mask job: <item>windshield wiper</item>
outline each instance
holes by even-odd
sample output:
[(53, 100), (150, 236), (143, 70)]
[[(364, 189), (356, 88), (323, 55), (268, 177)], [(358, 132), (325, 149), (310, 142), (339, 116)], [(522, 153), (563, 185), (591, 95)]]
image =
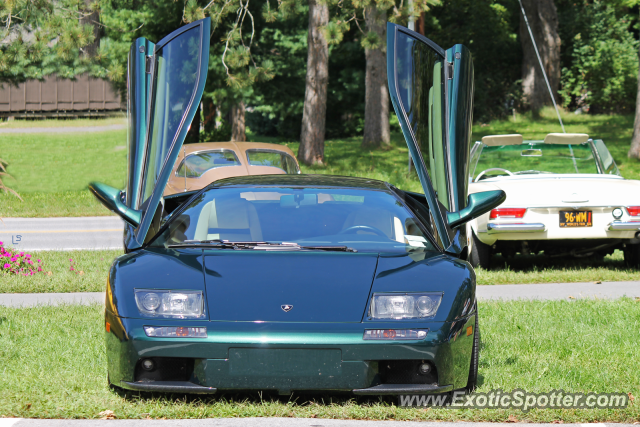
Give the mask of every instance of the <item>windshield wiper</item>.
[(218, 248), (245, 249), (249, 249), (255, 246), (260, 245), (270, 245), (266, 242), (246, 241), (232, 241), (216, 239), (212, 240), (186, 240), (181, 243), (173, 244), (166, 246), (169, 248), (199, 247), (205, 247), (209, 248), (213, 247)]
[(168, 248), (204, 247), (211, 248), (234, 249), (239, 250), (244, 249), (267, 250), (318, 250), (331, 251), (358, 252), (354, 249), (346, 246), (301, 246), (296, 243), (286, 242), (279, 243), (248, 241), (232, 241), (216, 239), (212, 240), (186, 240), (181, 243), (168, 245)]
[(302, 246), (299, 248), (307, 250), (319, 250), (328, 251), (349, 252), (357, 252), (357, 250), (356, 249), (345, 246)]

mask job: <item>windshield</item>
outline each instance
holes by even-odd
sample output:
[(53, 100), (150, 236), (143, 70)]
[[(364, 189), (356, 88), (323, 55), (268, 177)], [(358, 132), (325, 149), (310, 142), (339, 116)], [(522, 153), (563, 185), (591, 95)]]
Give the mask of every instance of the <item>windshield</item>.
[(397, 196), (389, 191), (335, 188), (312, 188), (252, 187), (248, 188), (211, 188), (198, 195), (184, 210), (171, 219), (167, 229), (157, 237), (151, 246), (167, 247), (171, 245), (221, 240), (244, 242), (294, 243), (307, 247), (334, 246), (343, 245), (358, 251), (401, 252), (420, 250), (435, 250), (427, 232)]
[[(483, 146), (477, 161), (473, 178), (475, 182), (480, 175), (480, 180), (501, 175), (508, 175), (505, 169), (515, 175), (534, 174), (598, 174), (598, 169), (596, 159), (589, 144), (569, 145), (533, 143), (530, 144), (499, 146)], [(494, 168), (499, 170), (487, 171)]]

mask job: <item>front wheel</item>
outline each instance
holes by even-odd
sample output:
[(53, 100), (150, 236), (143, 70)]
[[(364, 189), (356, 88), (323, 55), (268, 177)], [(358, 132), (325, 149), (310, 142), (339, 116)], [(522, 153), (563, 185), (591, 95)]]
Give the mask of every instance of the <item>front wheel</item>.
[(480, 331), (478, 325), (478, 315), (476, 312), (475, 325), (475, 330), (471, 360), (470, 368), (467, 386), (466, 385), (465, 392), (468, 394), (472, 393), (476, 388), (477, 386), (478, 374), (479, 355), (480, 337)]
[(629, 267), (636, 268), (640, 268), (640, 244), (632, 244), (626, 246), (623, 251), (625, 264)]
[(475, 268), (479, 266), (484, 269), (489, 269), (490, 265), (492, 248), (488, 245), (479, 240), (475, 233), (476, 232), (471, 231), (473, 240), (473, 246), (470, 254), (469, 261), (471, 265)]

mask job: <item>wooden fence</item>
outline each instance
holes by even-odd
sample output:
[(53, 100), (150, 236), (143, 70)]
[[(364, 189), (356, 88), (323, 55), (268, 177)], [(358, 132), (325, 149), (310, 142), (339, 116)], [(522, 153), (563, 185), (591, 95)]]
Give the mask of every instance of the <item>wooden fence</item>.
[(90, 77), (85, 74), (79, 76), (74, 80), (65, 79), (49, 76), (42, 81), (36, 80), (30, 80), (17, 86), (6, 83), (0, 86), (0, 117), (82, 117), (110, 115), (124, 109), (125, 103), (109, 81)]

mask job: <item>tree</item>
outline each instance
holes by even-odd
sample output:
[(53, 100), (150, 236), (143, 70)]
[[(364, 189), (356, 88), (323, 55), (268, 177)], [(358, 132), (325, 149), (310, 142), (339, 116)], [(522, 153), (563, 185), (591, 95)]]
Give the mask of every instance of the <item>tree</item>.
[(324, 146), (326, 111), (327, 90), (328, 80), (328, 57), (329, 53), (328, 44), (322, 29), (329, 22), (329, 12), (327, 4), (321, 4), (314, 0), (309, 0), (309, 17), (307, 67), (305, 90), (305, 97), (298, 159), (303, 163), (308, 165), (315, 164), (324, 165)]
[[(561, 74), (560, 63), (560, 46), (561, 42), (558, 32), (558, 20), (556, 7), (553, 0), (521, 0), (539, 51), (543, 66), (547, 74), (553, 95), (557, 100)], [(523, 16), (520, 16), (520, 37), (523, 55), (522, 70), (522, 87), (525, 100), (536, 115), (543, 105), (552, 103), (542, 72)]]
[[(187, 142), (198, 142), (201, 116), (203, 112), (205, 132), (210, 136), (215, 133), (214, 116), (223, 107), (228, 111), (252, 93), (251, 88), (255, 82), (268, 80), (274, 76), (271, 71), (272, 65), (269, 61), (258, 61), (253, 57), (252, 48), (256, 26), (254, 15), (259, 15), (261, 5), (252, 5), (250, 1), (234, 0), (219, 2), (200, 0), (188, 0), (184, 2), (177, 2), (173, 0), (155, 0), (151, 2), (145, 2), (125, 0), (99, 0), (101, 9), (100, 19), (105, 34), (99, 56), (107, 77), (124, 89), (126, 77), (125, 73), (129, 48), (132, 41), (139, 37), (145, 37), (153, 41), (158, 41), (172, 31), (187, 23), (210, 16), (212, 21), (212, 28), (208, 76), (203, 98), (204, 111), (199, 110), (193, 123)], [(235, 117), (244, 124), (244, 109), (239, 109), (236, 114), (230, 114), (226, 117)], [(240, 133), (244, 136), (244, 125), (237, 128)], [(225, 137), (231, 137), (228, 132)]]
[[(387, 13), (385, 9), (378, 9), (377, 4), (371, 4), (365, 8), (366, 29), (375, 36), (376, 44), (366, 43), (365, 47), (366, 66), (365, 85), (365, 120), (362, 147), (377, 148), (383, 146), (389, 146), (390, 142), (389, 111), (389, 97), (387, 85), (386, 54), (385, 46)], [(365, 38), (366, 42), (370, 40)]]
[(63, 77), (72, 77), (88, 71), (96, 71), (94, 61), (87, 55), (81, 55), (85, 47), (94, 42), (93, 25), (85, 25), (84, 19), (92, 14), (93, 10), (83, 2), (68, 0), (24, 0), (17, 2), (0, 1), (0, 39), (2, 43), (0, 47), (0, 83), (5, 82), (15, 84), (28, 79), (41, 79), (48, 75), (55, 73)]
[[(429, 9), (429, 4), (438, 2), (438, 0), (419, 0), (394, 2), (394, 0), (352, 0), (339, 2), (340, 13), (336, 14), (325, 30), (330, 44), (337, 44), (342, 41), (344, 33), (348, 31), (350, 22), (354, 22), (363, 35), (361, 44), (365, 49), (365, 109), (364, 132), (362, 146), (366, 148), (377, 148), (390, 145), (389, 109), (389, 96), (387, 86), (386, 59), (386, 27), (387, 17), (390, 13), (390, 21), (406, 25), (410, 18), (420, 18), (424, 12)], [(358, 22), (364, 20), (366, 33)], [(364, 19), (358, 17), (362, 15)]]
[(423, 27), (423, 34), (445, 48), (458, 44), (463, 44), (468, 47), (474, 59), (474, 72), (476, 84), (474, 89), (473, 116), (474, 120), (484, 123), (497, 118), (504, 118), (506, 114), (511, 115), (513, 108), (517, 108), (521, 97), (521, 86), (520, 82), (522, 61), (521, 46), (518, 36), (521, 12), (517, 1), (489, 0), (448, 0), (439, 5), (435, 5), (425, 14), (422, 25), (416, 20), (416, 29)]
[(237, 141), (241, 142), (246, 141), (245, 113), (245, 103), (241, 100), (232, 105), (231, 110), (231, 120), (232, 126), (231, 137), (231, 141)]
[[(630, 158), (640, 159), (640, 71), (638, 74), (637, 86), (636, 105), (634, 123), (634, 128), (628, 156)], [(640, 50), (639, 55), (640, 57)]]

